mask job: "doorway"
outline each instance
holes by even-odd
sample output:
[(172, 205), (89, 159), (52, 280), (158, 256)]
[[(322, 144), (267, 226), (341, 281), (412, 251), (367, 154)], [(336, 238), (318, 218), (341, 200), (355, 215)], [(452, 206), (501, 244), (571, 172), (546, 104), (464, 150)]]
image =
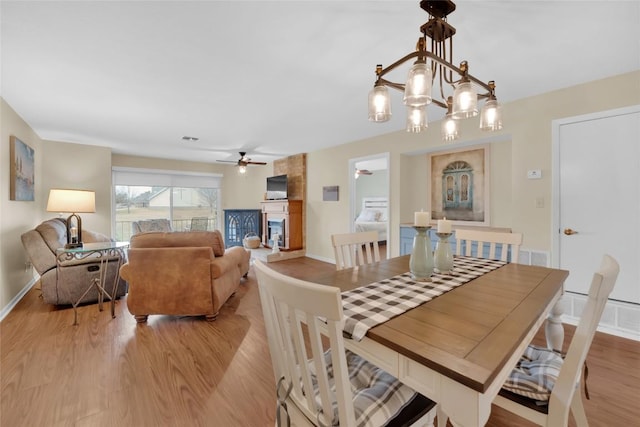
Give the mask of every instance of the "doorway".
[(610, 297), (609, 309), (618, 313), (611, 316), (617, 328), (640, 331), (640, 226), (640, 133), (640, 106), (625, 108), (553, 121), (553, 147), (554, 199), (557, 203), (553, 220), (553, 265), (571, 271), (564, 285), (570, 301), (580, 301), (579, 297), (588, 293), (593, 272), (599, 264), (603, 254), (609, 254), (618, 260), (621, 268), (616, 285)]
[(380, 245), (385, 245), (384, 251), (381, 248), (382, 255), (386, 253), (388, 258), (390, 237), (389, 216), (390, 210), (388, 205), (389, 197), (389, 182), (390, 178), (389, 171), (389, 152), (349, 160), (350, 192), (350, 227), (351, 232), (362, 231), (378, 231)]

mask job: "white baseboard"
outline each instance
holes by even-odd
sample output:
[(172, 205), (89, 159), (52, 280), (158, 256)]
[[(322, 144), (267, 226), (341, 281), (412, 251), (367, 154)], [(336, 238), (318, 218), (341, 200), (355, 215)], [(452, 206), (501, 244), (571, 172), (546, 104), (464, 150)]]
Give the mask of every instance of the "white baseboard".
[(328, 258), (322, 257), (308, 253), (304, 256), (320, 261), (325, 262), (332, 264), (335, 264), (335, 260), (332, 258)]
[[(597, 330), (606, 333), (613, 335), (638, 341), (640, 341), (640, 305), (625, 302), (608, 300), (604, 310)], [(564, 306), (564, 313), (562, 317), (563, 322), (570, 324), (577, 325), (587, 300), (587, 296), (566, 291), (562, 299)]]
[(24, 296), (34, 285), (39, 279), (39, 277), (33, 277), (29, 283), (25, 285), (17, 295), (4, 307), (0, 311), (0, 322), (5, 318)]

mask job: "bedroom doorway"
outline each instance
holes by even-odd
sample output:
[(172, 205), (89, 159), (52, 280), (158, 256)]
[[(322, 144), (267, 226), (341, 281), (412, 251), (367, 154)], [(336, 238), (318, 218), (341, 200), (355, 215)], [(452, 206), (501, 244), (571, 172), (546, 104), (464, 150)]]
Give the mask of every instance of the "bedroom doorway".
[(381, 249), (381, 257), (388, 257), (389, 249), (389, 212), (388, 206), (389, 192), (389, 152), (365, 157), (350, 159), (349, 164), (350, 184), (350, 220), (352, 232), (378, 230), (379, 242)]

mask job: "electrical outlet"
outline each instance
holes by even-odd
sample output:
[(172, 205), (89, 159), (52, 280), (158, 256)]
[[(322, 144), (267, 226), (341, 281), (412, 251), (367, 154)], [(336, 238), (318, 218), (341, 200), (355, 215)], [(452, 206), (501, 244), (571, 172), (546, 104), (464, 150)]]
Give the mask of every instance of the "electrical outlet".
[(27, 261), (24, 263), (25, 267), (25, 272), (29, 272), (30, 271), (32, 267), (32, 263), (29, 261)]

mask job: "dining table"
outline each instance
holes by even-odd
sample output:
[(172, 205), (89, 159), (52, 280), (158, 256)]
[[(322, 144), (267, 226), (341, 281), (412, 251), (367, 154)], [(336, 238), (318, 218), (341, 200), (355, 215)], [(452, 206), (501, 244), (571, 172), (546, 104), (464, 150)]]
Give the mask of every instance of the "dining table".
[[(551, 328), (562, 328), (557, 307), (563, 291), (563, 284), (569, 273), (565, 270), (505, 262), (500, 266), (375, 326), (367, 330), (362, 339), (345, 339), (345, 346), (395, 376), (402, 382), (439, 404), (439, 409), (456, 425), (467, 427), (484, 426), (489, 419), (492, 402), (527, 346), (550, 315), (555, 317)], [(409, 254), (374, 263), (318, 275), (311, 282), (338, 287), (343, 291), (343, 307), (345, 293), (368, 285), (377, 284), (395, 276), (409, 273)], [(546, 329), (556, 339), (563, 336), (561, 331)]]

